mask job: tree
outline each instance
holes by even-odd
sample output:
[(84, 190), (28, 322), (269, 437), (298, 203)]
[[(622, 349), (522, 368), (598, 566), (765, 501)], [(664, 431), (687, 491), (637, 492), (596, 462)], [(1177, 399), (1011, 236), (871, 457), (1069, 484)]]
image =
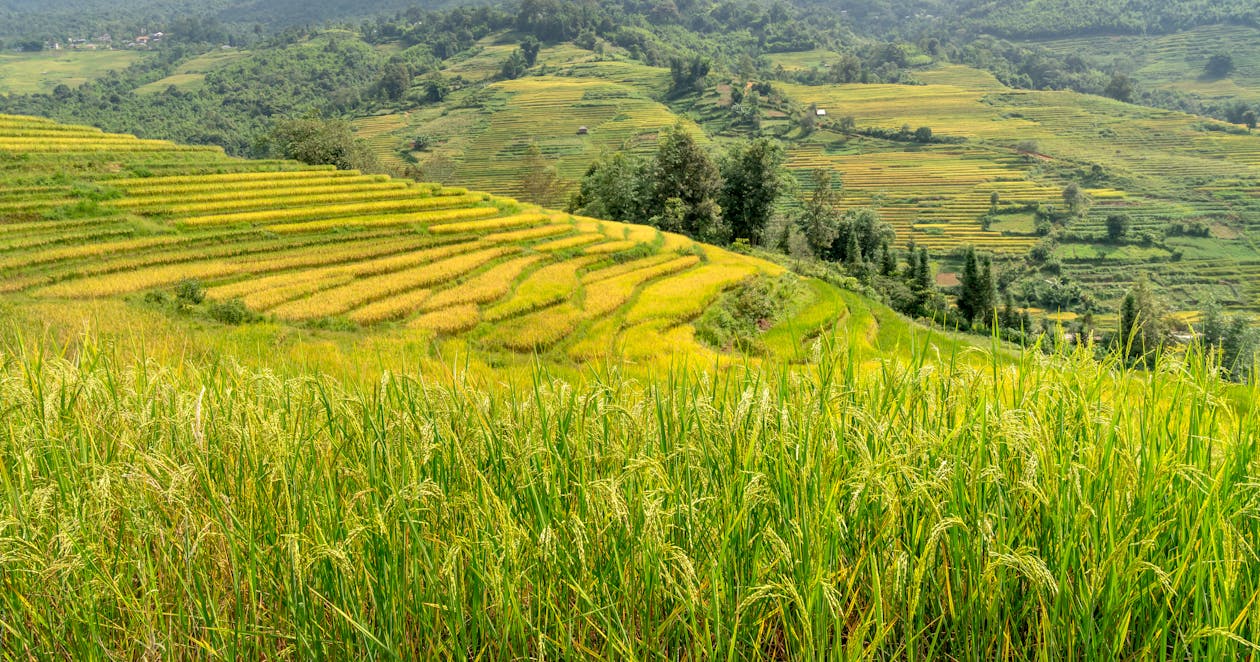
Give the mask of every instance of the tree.
[(1249, 130), (1253, 130), (1257, 128), (1257, 125), (1260, 119), (1256, 110), (1252, 109), (1247, 109), (1242, 115), (1242, 123), (1246, 125)]
[(767, 138), (761, 138), (736, 146), (722, 163), (721, 172), (724, 180), (719, 202), (734, 239), (746, 239), (757, 246), (762, 243), (766, 227), (772, 215), (774, 205), (783, 193), (788, 181), (783, 168), (785, 153), (780, 143)]
[(694, 238), (711, 243), (726, 243), (730, 237), (729, 227), (724, 223), (717, 199), (721, 194), (722, 180), (718, 167), (683, 124), (680, 122), (663, 134), (650, 169), (649, 208), (664, 211), (667, 201), (674, 199), (681, 201), (684, 209), (680, 231)]
[(547, 161), (537, 143), (531, 143), (525, 154), (521, 188), (527, 201), (542, 205), (554, 204), (561, 196), (565, 187), (563, 181), (559, 176), (554, 165)]
[(1087, 194), (1082, 190), (1078, 184), (1071, 182), (1062, 190), (1062, 197), (1066, 206), (1073, 215), (1081, 215), (1087, 210), (1090, 204), (1090, 200)]
[(531, 35), (525, 38), (519, 47), (527, 67), (532, 67), (536, 64), (541, 48), (541, 42), (535, 37)]
[(994, 308), (996, 297), (996, 290), (992, 275), (991, 259), (987, 257), (980, 258), (974, 248), (969, 246), (965, 254), (957, 305), (960, 314), (969, 324), (974, 324), (977, 318), (984, 319)]
[(412, 79), (411, 71), (405, 63), (399, 62), (393, 62), (386, 66), (384, 73), (377, 83), (376, 88), (379, 95), (386, 100), (391, 101), (401, 100), (410, 88)]
[(1225, 78), (1235, 71), (1235, 63), (1232, 56), (1226, 53), (1218, 53), (1211, 56), (1206, 63), (1204, 72), (1206, 77), (1213, 80)]
[(644, 205), (647, 164), (622, 152), (617, 152), (603, 158), (591, 166), (582, 180), (579, 192), (570, 205), (570, 210), (592, 217), (647, 224), (648, 220)]
[(813, 192), (810, 198), (803, 203), (802, 208), (796, 217), (795, 223), (806, 240), (811, 251), (818, 257), (823, 257), (829, 254), (839, 234), (840, 214), (837, 208), (839, 196), (833, 188), (833, 173), (829, 170), (820, 168), (813, 171)]
[(340, 169), (356, 169), (368, 172), (384, 172), (384, 168), (375, 154), (364, 141), (355, 139), (349, 123), (343, 120), (325, 120), (315, 115), (299, 119), (277, 120), (267, 140), (274, 151), (285, 158), (297, 160), (312, 165), (332, 165)]
[(1104, 94), (1113, 99), (1124, 102), (1130, 102), (1133, 100), (1134, 88), (1132, 81), (1125, 74), (1117, 73), (1112, 78), (1105, 89)]
[(1166, 326), (1163, 306), (1158, 300), (1146, 279), (1142, 278), (1135, 283), (1126, 294), (1122, 302), (1119, 313), (1119, 323), (1116, 341), (1128, 360), (1152, 363), (1165, 340)]
[(432, 103), (438, 103), (444, 100), (450, 91), (450, 86), (442, 75), (436, 72), (426, 79), (423, 85), (425, 101)]
[(701, 88), (711, 69), (711, 61), (699, 55), (694, 55), (690, 58), (675, 56), (670, 59), (670, 66), (672, 82), (671, 93), (680, 94), (695, 91)]
[(920, 143), (929, 143), (932, 141), (933, 133), (932, 128), (924, 126), (917, 129), (914, 134), (914, 141)]
[(1108, 237), (1111, 242), (1118, 242), (1124, 238), (1128, 234), (1132, 224), (1131, 218), (1126, 214), (1112, 214), (1107, 217), (1106, 222)]
[(502, 78), (510, 80), (519, 78), (525, 74), (529, 67), (524, 56), (519, 49), (511, 54), (505, 61), (500, 72)]
[(847, 211), (841, 218), (838, 241), (833, 243), (830, 259), (841, 261), (859, 260), (868, 262), (876, 260), (881, 245), (895, 240), (895, 233), (890, 225), (882, 221), (877, 211), (871, 208), (861, 208)]

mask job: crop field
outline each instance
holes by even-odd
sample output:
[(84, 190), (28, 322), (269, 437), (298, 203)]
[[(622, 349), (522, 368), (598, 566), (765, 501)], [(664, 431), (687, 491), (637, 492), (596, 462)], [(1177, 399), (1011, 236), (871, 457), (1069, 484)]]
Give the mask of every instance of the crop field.
[(249, 52), (236, 49), (221, 49), (191, 59), (179, 65), (171, 75), (157, 81), (141, 86), (134, 91), (138, 94), (151, 94), (163, 92), (173, 86), (178, 89), (185, 91), (198, 88), (204, 83), (206, 74), (235, 60), (245, 57)]
[[(783, 85), (787, 92), (802, 104), (815, 103), (828, 110), (830, 119), (852, 115), (858, 127), (896, 131), (903, 126), (933, 128), (934, 135), (962, 139), (958, 144), (915, 145), (862, 138), (845, 138), (826, 130), (789, 148), (789, 166), (808, 189), (810, 169), (833, 168), (843, 181), (843, 207), (874, 206), (897, 229), (899, 244), (911, 241), (943, 253), (964, 245), (1015, 257), (1038, 241), (1030, 214), (1037, 204), (1062, 207), (1061, 190), (1070, 182), (1079, 182), (1093, 204), (1069, 229), (1075, 234), (1097, 237), (1100, 241), (1061, 248), (1065, 274), (1090, 285), (1103, 302), (1117, 300), (1139, 272), (1147, 274), (1176, 300), (1190, 305), (1212, 298), (1237, 308), (1253, 309), (1260, 304), (1260, 288), (1252, 275), (1260, 255), (1253, 242), (1260, 234), (1260, 137), (1215, 121), (1068, 92), (1010, 90), (987, 74), (960, 66), (946, 66), (916, 73), (925, 85)], [(1175, 236), (1166, 239), (1167, 248), (1103, 245), (1106, 217), (1122, 213), (1132, 218), (1132, 231), (1163, 240), (1169, 226), (1197, 223), (1212, 228), (1212, 236), (1191, 242)], [(998, 197), (997, 216), (988, 231), (981, 226), (995, 192)]]
[[(423, 151), (411, 152), (422, 171), (436, 180), (458, 182), (471, 188), (514, 197), (523, 196), (520, 158), (531, 144), (537, 144), (566, 185), (574, 185), (591, 161), (607, 150), (628, 150), (642, 154), (655, 146), (657, 132), (676, 123), (679, 117), (657, 99), (668, 90), (669, 71), (610, 55), (603, 56), (569, 45), (546, 47), (539, 54), (538, 67), (547, 67), (548, 75), (493, 82), (482, 88), (456, 92), (446, 105), (418, 108), (406, 113), (358, 118), (354, 123), (358, 135), (368, 141), (376, 153), (394, 164), (418, 136), (425, 136), (432, 144)], [(486, 82), (497, 75), (503, 60), (516, 48), (488, 38), (466, 57), (447, 64), (442, 75)], [(548, 203), (563, 203), (562, 193)], [(587, 135), (577, 135), (580, 127), (587, 127)], [(698, 137), (704, 133), (692, 124)]]
[(48, 93), (59, 85), (65, 85), (72, 88), (105, 75), (110, 71), (120, 71), (148, 55), (140, 51), (124, 50), (62, 50), (33, 53), (0, 52), (0, 94)]
[[(1147, 87), (1157, 87), (1186, 93), (1210, 101), (1237, 100), (1254, 104), (1260, 101), (1260, 28), (1246, 26), (1215, 25), (1201, 27), (1166, 35), (1092, 37), (1087, 39), (1067, 39), (1033, 42), (1058, 54), (1075, 54), (1106, 67), (1126, 72)], [(1205, 75), (1205, 66), (1210, 56), (1226, 52), (1234, 59), (1235, 71), (1223, 79), (1208, 79)]]
[[(570, 216), (459, 187), (420, 183), (278, 162), (244, 163), (213, 149), (180, 147), (31, 118), (0, 117), (0, 145), (27, 156), (22, 168), (4, 168), (7, 186), (0, 200), (0, 293), (23, 300), (82, 302), (121, 298), (141, 307), (151, 298), (171, 297), (185, 281), (197, 281), (211, 303), (238, 301), (251, 313), (276, 323), (342, 326), (426, 338), (455, 336), (490, 349), (531, 352), (548, 350), (597, 325), (608, 350), (645, 319), (666, 320), (668, 328), (687, 325), (721, 292), (751, 275), (781, 273), (775, 265), (709, 248), (701, 260), (689, 239), (643, 227)], [(47, 174), (65, 172), (67, 163), (85, 164), (71, 184)], [(703, 355), (707, 351), (693, 340), (675, 351)], [(658, 310), (641, 311), (643, 292)], [(146, 164), (167, 164), (155, 173)]]

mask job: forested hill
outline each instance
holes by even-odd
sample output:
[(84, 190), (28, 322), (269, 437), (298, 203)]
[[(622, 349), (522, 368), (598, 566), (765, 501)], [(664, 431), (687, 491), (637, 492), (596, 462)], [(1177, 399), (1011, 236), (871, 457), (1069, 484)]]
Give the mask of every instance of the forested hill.
[(318, 24), (330, 21), (356, 21), (383, 13), (395, 12), (414, 7), (426, 10), (471, 3), (454, 0), (83, 0), (0, 0), (0, 37), (25, 37), (33, 35), (92, 35), (112, 31), (123, 33), (155, 29), (182, 18), (195, 17), (213, 19), (226, 25), (251, 30), (258, 26), (267, 31), (281, 30), (288, 27)]

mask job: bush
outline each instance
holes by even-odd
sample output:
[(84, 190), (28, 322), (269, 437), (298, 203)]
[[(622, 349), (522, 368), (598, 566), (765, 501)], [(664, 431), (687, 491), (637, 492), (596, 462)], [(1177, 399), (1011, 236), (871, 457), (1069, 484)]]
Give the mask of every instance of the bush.
[(240, 325), (252, 320), (254, 316), (241, 300), (233, 299), (228, 301), (212, 303), (208, 308), (207, 312), (210, 317), (218, 322), (229, 325)]
[(198, 279), (186, 279), (181, 281), (176, 285), (175, 292), (177, 299), (188, 304), (197, 305), (201, 304), (205, 299), (205, 289)]

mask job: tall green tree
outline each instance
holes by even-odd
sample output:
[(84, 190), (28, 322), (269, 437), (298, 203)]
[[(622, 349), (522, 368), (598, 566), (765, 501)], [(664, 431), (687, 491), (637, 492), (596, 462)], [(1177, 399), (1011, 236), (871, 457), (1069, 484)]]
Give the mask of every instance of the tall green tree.
[(975, 324), (977, 320), (984, 321), (995, 307), (996, 299), (996, 287), (993, 279), (991, 258), (979, 256), (974, 248), (969, 246), (964, 257), (964, 264), (961, 275), (957, 306), (960, 316), (970, 324)]
[(763, 243), (765, 231), (773, 212), (774, 205), (783, 194), (789, 182), (783, 167), (785, 153), (779, 142), (766, 138), (759, 138), (735, 147), (722, 162), (721, 173), (724, 180), (719, 201), (733, 239), (746, 239), (757, 246)]
[(325, 119), (316, 115), (301, 118), (276, 120), (267, 140), (271, 153), (312, 165), (332, 165), (340, 169), (357, 169), (367, 172), (380, 173), (386, 170), (373, 151), (365, 142), (354, 137), (350, 124), (346, 121)]
[(623, 152), (616, 152), (602, 158), (589, 168), (582, 181), (578, 193), (570, 203), (570, 210), (588, 216), (643, 224), (649, 221), (645, 199), (649, 194), (647, 176), (648, 167), (646, 163)]
[(809, 199), (803, 202), (802, 208), (795, 218), (795, 223), (815, 256), (824, 258), (830, 255), (832, 247), (839, 235), (841, 215), (838, 209), (839, 195), (833, 188), (833, 173), (829, 170), (820, 168), (813, 171), (813, 190)]
[(1167, 331), (1164, 308), (1145, 278), (1140, 278), (1128, 291), (1122, 301), (1119, 312), (1119, 322), (1116, 342), (1130, 360), (1152, 363), (1165, 342)]
[(718, 199), (722, 189), (722, 179), (718, 166), (680, 121), (663, 134), (649, 172), (649, 206), (659, 227), (668, 202), (675, 199), (682, 205), (681, 232), (705, 242), (722, 244), (730, 241), (730, 228), (724, 221)]

